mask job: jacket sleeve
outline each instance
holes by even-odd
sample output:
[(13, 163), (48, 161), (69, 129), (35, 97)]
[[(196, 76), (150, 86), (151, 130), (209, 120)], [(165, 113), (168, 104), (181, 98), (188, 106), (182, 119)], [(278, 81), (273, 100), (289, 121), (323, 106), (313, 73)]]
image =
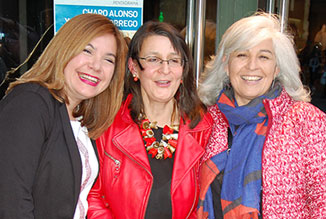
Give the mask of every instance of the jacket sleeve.
[(100, 169), (98, 177), (95, 183), (89, 193), (88, 198), (88, 205), (89, 203), (87, 217), (89, 219), (107, 219), (114, 218), (108, 204), (105, 202), (105, 198), (103, 190), (105, 190), (102, 179), (103, 178), (102, 173), (103, 175), (102, 167), (103, 169), (104, 148), (106, 144), (105, 141), (105, 135), (103, 135), (96, 141), (97, 149), (98, 149), (99, 161)]
[(311, 112), (306, 111), (311, 117), (305, 120), (307, 129), (305, 150), (306, 168), (306, 178), (305, 180), (307, 184), (306, 193), (307, 191), (307, 198), (306, 202), (308, 207), (310, 218), (324, 218), (326, 214), (326, 115), (317, 109)]
[(10, 94), (0, 102), (0, 177), (0, 218), (5, 218), (20, 219), (18, 218), (30, 219), (34, 218), (33, 211), (34, 208), (32, 192), (34, 184), (34, 179), (36, 174), (40, 156), (45, 139), (47, 127), (50, 125), (49, 118), (49, 107), (41, 96), (36, 92), (29, 91), (15, 92), (15, 88)]

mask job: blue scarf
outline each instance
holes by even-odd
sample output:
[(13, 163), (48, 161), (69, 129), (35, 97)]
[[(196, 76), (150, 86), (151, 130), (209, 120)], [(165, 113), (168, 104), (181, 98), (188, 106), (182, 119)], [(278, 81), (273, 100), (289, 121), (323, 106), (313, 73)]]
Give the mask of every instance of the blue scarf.
[[(260, 211), (261, 177), (262, 155), (262, 151), (265, 140), (267, 129), (268, 118), (263, 103), (263, 99), (273, 99), (280, 95), (282, 89), (279, 83), (276, 83), (274, 87), (269, 90), (266, 94), (258, 97), (251, 101), (246, 105), (242, 106), (238, 106), (234, 98), (233, 89), (226, 89), (222, 90), (217, 100), (217, 105), (228, 121), (233, 137), (231, 150), (228, 153), (225, 151), (211, 158), (211, 159), (220, 171), (224, 170), (223, 180), (221, 194), (221, 201), (224, 218), (235, 218), (239, 217), (250, 218), (257, 218)], [(209, 218), (214, 218), (211, 199), (211, 189), (209, 188), (205, 198), (204, 211), (209, 211)]]

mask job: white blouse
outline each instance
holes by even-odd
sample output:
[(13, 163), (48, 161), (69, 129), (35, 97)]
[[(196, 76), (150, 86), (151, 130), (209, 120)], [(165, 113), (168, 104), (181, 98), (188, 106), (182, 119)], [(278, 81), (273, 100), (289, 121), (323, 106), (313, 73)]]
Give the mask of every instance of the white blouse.
[(87, 212), (88, 206), (87, 197), (90, 190), (97, 176), (99, 169), (97, 158), (92, 144), (90, 139), (88, 136), (88, 131), (86, 127), (81, 127), (81, 123), (78, 121), (70, 121), (73, 131), (78, 147), (81, 159), (82, 165), (82, 173), (81, 188), (78, 201), (73, 219), (85, 219)]

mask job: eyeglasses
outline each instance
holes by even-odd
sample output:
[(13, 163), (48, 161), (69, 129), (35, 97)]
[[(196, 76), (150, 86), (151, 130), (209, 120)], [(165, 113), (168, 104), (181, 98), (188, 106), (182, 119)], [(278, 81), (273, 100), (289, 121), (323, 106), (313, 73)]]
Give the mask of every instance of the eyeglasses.
[(145, 61), (148, 66), (153, 67), (159, 67), (164, 63), (162, 62), (167, 62), (168, 66), (174, 68), (183, 66), (184, 62), (184, 60), (180, 58), (173, 58), (165, 60), (162, 59), (158, 57), (154, 56), (149, 56), (147, 57), (137, 57), (140, 59)]

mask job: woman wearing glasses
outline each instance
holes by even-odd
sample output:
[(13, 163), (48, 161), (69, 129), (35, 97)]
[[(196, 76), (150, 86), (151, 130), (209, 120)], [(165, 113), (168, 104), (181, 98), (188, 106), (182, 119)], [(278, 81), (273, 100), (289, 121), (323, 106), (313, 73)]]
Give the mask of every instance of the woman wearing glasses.
[(130, 43), (127, 64), (129, 69), (126, 74), (125, 83), (125, 100), (112, 125), (97, 141), (100, 164), (100, 174), (88, 198), (89, 204), (88, 218), (156, 218), (194, 218), (198, 199), (198, 177), (199, 161), (204, 152), (204, 148), (210, 135), (212, 120), (206, 113), (206, 109), (197, 96), (192, 65), (192, 59), (187, 46), (178, 31), (169, 24), (150, 21), (146, 23), (137, 31)]

